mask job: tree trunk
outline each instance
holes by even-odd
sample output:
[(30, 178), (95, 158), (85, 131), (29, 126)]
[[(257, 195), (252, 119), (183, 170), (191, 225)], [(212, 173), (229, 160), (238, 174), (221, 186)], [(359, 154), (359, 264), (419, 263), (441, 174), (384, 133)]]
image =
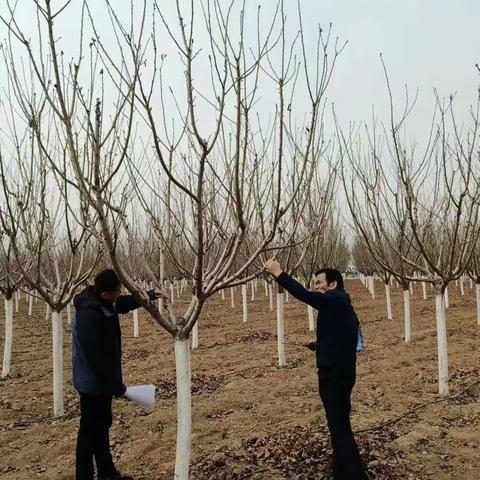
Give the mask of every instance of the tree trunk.
[(222, 300), (225, 300), (225, 289), (223, 289), (221, 290)]
[(133, 323), (134, 333), (134, 337), (137, 338), (139, 337), (139, 324), (138, 313), (138, 309), (134, 309), (136, 310), (133, 310)]
[(171, 303), (173, 306), (174, 302), (174, 288), (173, 283), (170, 283), (170, 297)]
[(188, 480), (191, 452), (192, 411), (191, 400), (191, 368), (189, 344), (188, 340), (175, 340), (174, 344), (176, 371), (177, 405), (177, 428), (176, 451), (174, 480)]
[(231, 298), (231, 307), (233, 308), (235, 307), (234, 294), (234, 288), (232, 287), (230, 288)]
[(439, 389), (439, 394), (445, 396), (449, 394), (448, 375), (448, 358), (447, 343), (446, 318), (444, 304), (444, 298), (441, 293), (436, 293), (436, 315), (437, 329), (438, 351), (438, 367)]
[(388, 283), (385, 283), (386, 305), (387, 303), (387, 316), (388, 320), (392, 320), (393, 318), (392, 314), (391, 301), (390, 287)]
[(19, 292), (18, 290), (14, 292), (15, 306), (15, 312), (18, 313), (19, 311)]
[(449, 302), (449, 300), (448, 285), (445, 289), (444, 294), (444, 306), (447, 310), (448, 309), (450, 305)]
[(463, 274), (460, 278), (460, 291), (462, 296), (464, 296), (464, 281)]
[(477, 314), (477, 325), (479, 325), (480, 327), (480, 283), (476, 283), (475, 286), (476, 296)]
[(194, 325), (192, 331), (192, 350), (197, 350), (199, 347), (199, 339), (198, 320), (197, 320)]
[(5, 298), (5, 330), (4, 351), (2, 373), (2, 378), (7, 377), (11, 372), (11, 359), (12, 355), (13, 335), (13, 299), (11, 298), (9, 299)]
[(70, 302), (69, 302), (66, 307), (67, 312), (67, 316), (68, 324), (71, 325), (71, 307)]
[(250, 282), (251, 286), (251, 301), (253, 302), (255, 299), (255, 289), (254, 282), (252, 281)]
[(374, 298), (375, 300), (375, 290), (374, 275), (370, 276), (370, 292), (373, 300)]
[(264, 281), (265, 297), (268, 297), (269, 296), (268, 289), (268, 283), (265, 279)]
[(289, 295), (288, 291), (285, 291), (285, 299), (286, 303), (289, 303)]
[(272, 284), (269, 284), (269, 305), (270, 311), (273, 311), (273, 289)]
[(62, 317), (61, 313), (56, 311), (52, 311), (52, 330), (53, 352), (53, 389), (54, 411), (54, 417), (64, 416), (64, 403), (63, 380), (63, 340)]
[(28, 316), (32, 316), (33, 310), (33, 295), (29, 295), (29, 303), (28, 312)]
[(248, 319), (247, 299), (247, 286), (246, 284), (242, 284), (242, 293), (243, 313), (243, 323), (246, 323)]
[(411, 320), (410, 297), (410, 292), (408, 288), (404, 290), (404, 305), (405, 327), (404, 325), (405, 333), (405, 343), (410, 343), (411, 339)]
[(308, 312), (308, 319), (309, 331), (314, 331), (314, 309), (309, 304), (307, 308)]
[(425, 282), (422, 282), (423, 298), (423, 299), (427, 299), (426, 284)]
[(281, 292), (280, 289), (277, 293), (277, 341), (278, 359), (278, 363), (280, 367), (286, 366), (285, 353), (284, 327), (284, 295), (283, 288)]

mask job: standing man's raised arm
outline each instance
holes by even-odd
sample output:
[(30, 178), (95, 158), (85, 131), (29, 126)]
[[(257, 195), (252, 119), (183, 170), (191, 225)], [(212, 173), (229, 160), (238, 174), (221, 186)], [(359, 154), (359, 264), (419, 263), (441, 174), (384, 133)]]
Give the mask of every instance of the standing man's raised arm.
[(265, 264), (265, 270), (274, 277), (277, 282), (285, 288), (292, 295), (299, 300), (311, 306), (316, 309), (320, 309), (323, 304), (324, 300), (324, 293), (310, 291), (306, 289), (298, 282), (286, 273), (282, 271), (280, 264), (276, 260), (270, 259)]

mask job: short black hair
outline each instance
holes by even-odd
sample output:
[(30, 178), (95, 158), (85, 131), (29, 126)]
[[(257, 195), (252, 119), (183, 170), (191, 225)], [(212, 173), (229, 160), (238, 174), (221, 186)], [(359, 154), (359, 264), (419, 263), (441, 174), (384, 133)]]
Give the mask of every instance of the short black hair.
[(121, 283), (115, 271), (111, 269), (106, 269), (97, 274), (94, 280), (96, 294), (99, 295), (104, 292), (110, 293), (115, 291), (121, 284)]
[(336, 280), (337, 284), (337, 289), (344, 289), (344, 282), (343, 277), (339, 270), (331, 268), (323, 268), (315, 272), (315, 276), (317, 276), (322, 273), (324, 272), (327, 283), (329, 284)]

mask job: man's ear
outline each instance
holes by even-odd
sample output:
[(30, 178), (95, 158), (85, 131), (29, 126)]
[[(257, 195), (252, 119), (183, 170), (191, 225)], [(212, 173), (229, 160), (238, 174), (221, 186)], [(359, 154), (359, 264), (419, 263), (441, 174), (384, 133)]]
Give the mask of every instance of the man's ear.
[(336, 280), (332, 281), (329, 285), (332, 285), (332, 289), (336, 289), (338, 284), (337, 285), (337, 281)]

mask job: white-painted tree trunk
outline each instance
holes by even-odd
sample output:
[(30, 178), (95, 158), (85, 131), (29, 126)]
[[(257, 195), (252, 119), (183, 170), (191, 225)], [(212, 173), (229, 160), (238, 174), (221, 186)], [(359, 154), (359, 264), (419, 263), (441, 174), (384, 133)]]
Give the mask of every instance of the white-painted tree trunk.
[(472, 278), (469, 278), (470, 288), (471, 289), (473, 289), (473, 282)]
[(375, 300), (375, 289), (374, 276), (370, 276), (370, 292), (373, 300), (374, 298)]
[(175, 480), (188, 480), (191, 454), (192, 428), (192, 395), (191, 372), (191, 365), (189, 344), (188, 340), (175, 340), (174, 345), (176, 370), (177, 404), (177, 426), (176, 453), (174, 477)]
[(427, 299), (426, 283), (424, 282), (422, 282), (423, 299)]
[(285, 299), (286, 303), (289, 303), (289, 295), (288, 291), (285, 291)]
[(460, 281), (460, 291), (462, 296), (464, 296), (465, 292), (464, 291), (464, 281), (463, 274), (460, 278), (459, 283)]
[(196, 321), (192, 330), (192, 350), (197, 350), (199, 347), (199, 334), (198, 319), (197, 322)]
[(231, 298), (231, 307), (233, 308), (235, 307), (234, 292), (234, 288), (232, 287), (230, 288)]
[[(175, 282), (177, 297), (177, 299), (180, 298), (180, 291), (179, 282), (177, 281)], [(222, 291), (223, 293), (223, 290)]]
[(171, 303), (173, 306), (174, 302), (174, 287), (173, 283), (170, 283), (170, 297)]
[(393, 318), (392, 314), (391, 299), (390, 287), (388, 283), (386, 283), (385, 286), (386, 303), (387, 307), (387, 318), (390, 320), (394, 319)]
[(409, 291), (411, 296), (413, 296), (413, 281), (410, 281), (409, 284)]
[(222, 289), (221, 292), (222, 300), (225, 300), (225, 289)]
[(315, 326), (314, 323), (314, 309), (309, 304), (307, 307), (308, 315), (308, 319), (309, 331), (314, 331)]
[(28, 316), (32, 316), (33, 310), (33, 304), (34, 298), (33, 300), (33, 295), (29, 295), (29, 303), (28, 312)]
[(255, 299), (255, 288), (253, 280), (251, 283), (250, 281), (251, 287), (251, 301), (253, 302)]
[(447, 310), (448, 309), (450, 305), (449, 303), (449, 299), (448, 286), (445, 288), (444, 297), (444, 306)]
[(446, 319), (444, 304), (444, 297), (438, 293), (436, 295), (436, 312), (437, 332), (438, 354), (438, 368), (439, 390), (439, 395), (449, 395), (448, 374), (448, 359), (447, 342)]
[(13, 300), (11, 297), (9, 300), (5, 299), (4, 303), (5, 313), (5, 329), (4, 350), (2, 372), (2, 379), (10, 375), (11, 371), (12, 345), (13, 347)]
[(138, 309), (134, 309), (136, 310), (133, 310), (133, 323), (134, 337), (137, 338), (139, 337), (139, 326)]
[(246, 323), (248, 319), (247, 297), (247, 286), (246, 284), (242, 284), (242, 293), (243, 313), (243, 323)]
[(475, 285), (476, 297), (477, 315), (477, 325), (479, 325), (480, 327), (480, 283), (476, 283)]
[(45, 320), (48, 320), (50, 316), (51, 312), (51, 309), (48, 303), (45, 302), (45, 308), (46, 306), (45, 313)]
[(70, 326), (71, 324), (71, 307), (70, 302), (69, 302), (66, 307), (67, 313), (67, 319)]
[(268, 283), (265, 279), (264, 281), (265, 297), (268, 297), (269, 296), (268, 289)]
[(54, 417), (64, 416), (64, 401), (63, 378), (63, 340), (62, 317), (61, 313), (52, 310), (52, 333), (53, 355), (53, 390), (54, 412)]
[(403, 293), (404, 293), (404, 318), (405, 326), (404, 324), (405, 338), (405, 343), (410, 343), (411, 339), (411, 318), (410, 297), (410, 293), (409, 289), (405, 289)]
[(278, 359), (278, 363), (280, 367), (286, 366), (285, 353), (284, 325), (284, 292), (278, 292), (277, 295), (277, 341)]
[(273, 289), (272, 284), (269, 284), (269, 305), (270, 311), (273, 311)]
[(16, 290), (13, 296), (15, 300), (15, 312), (18, 313), (19, 311), (19, 292), (20, 291)]

